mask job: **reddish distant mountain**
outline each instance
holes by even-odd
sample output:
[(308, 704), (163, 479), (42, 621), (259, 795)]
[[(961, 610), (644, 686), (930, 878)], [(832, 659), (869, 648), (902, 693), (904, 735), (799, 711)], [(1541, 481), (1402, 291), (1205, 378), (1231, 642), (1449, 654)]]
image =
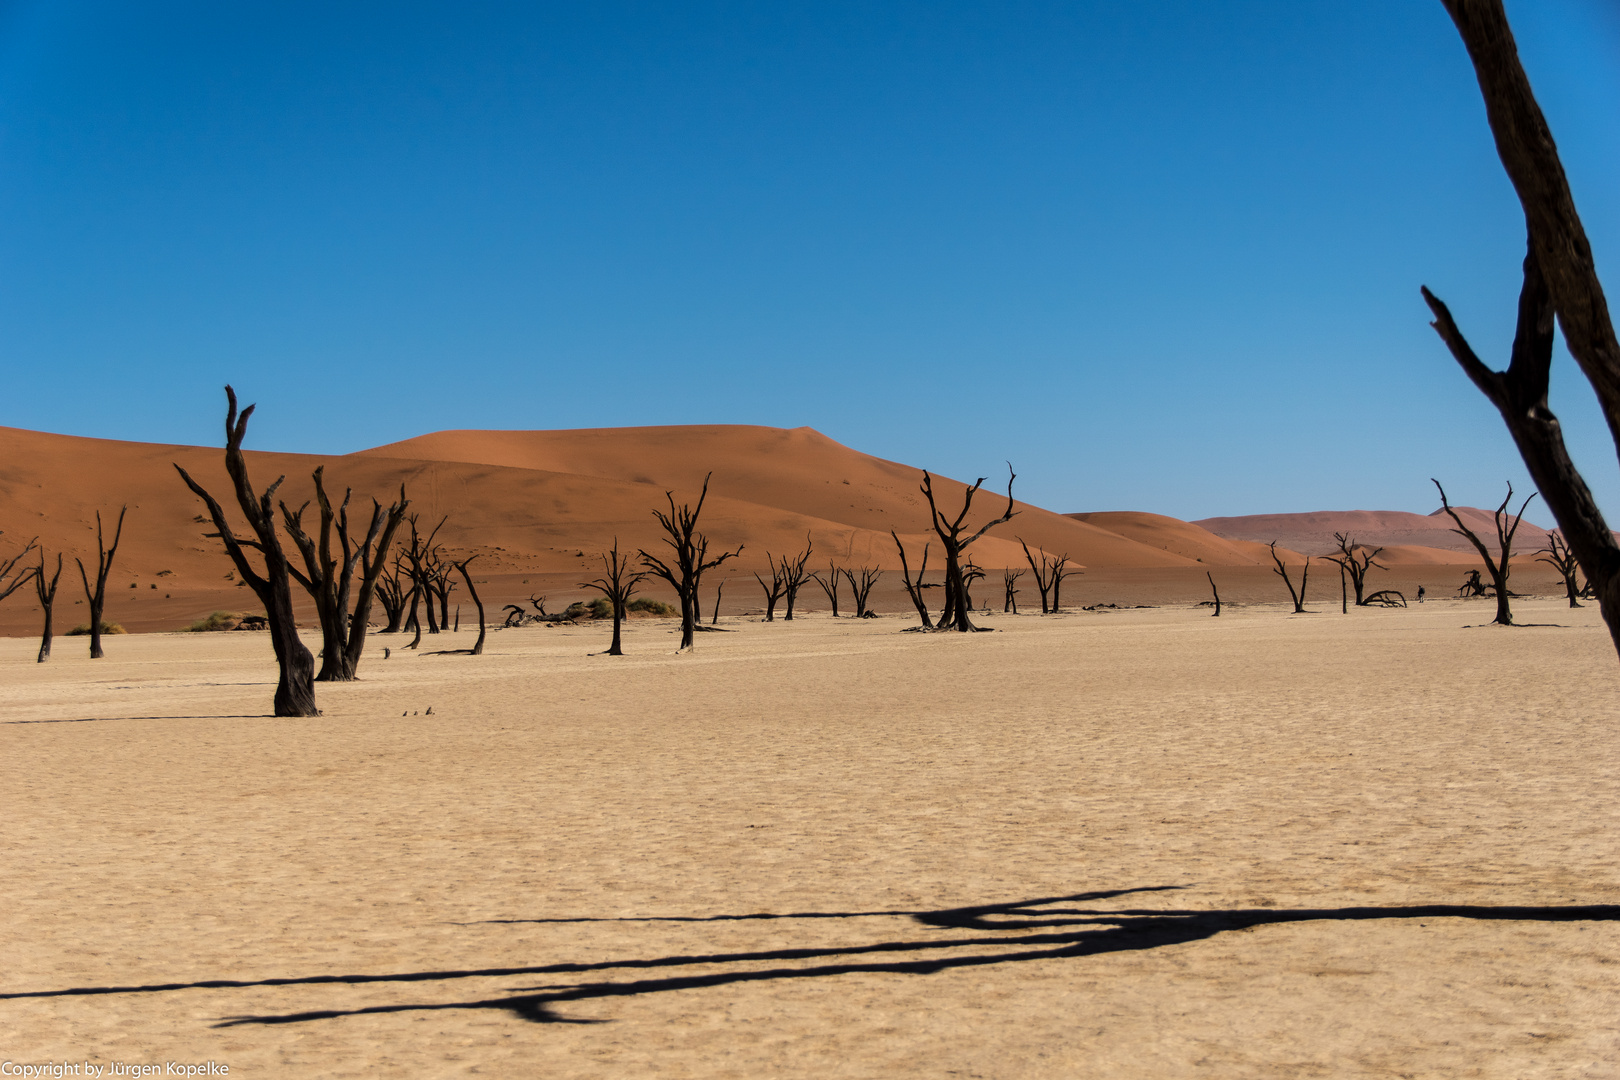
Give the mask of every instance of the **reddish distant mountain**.
[[(1193, 523), (1222, 538), (1267, 543), (1272, 541), (1312, 556), (1336, 550), (1335, 532), (1344, 533), (1360, 544), (1387, 547), (1389, 556), (1404, 562), (1468, 561), (1476, 555), (1468, 540), (1455, 532), (1452, 520), (1441, 510), (1428, 515), (1394, 511), (1326, 511), (1320, 512), (1208, 518)], [(1471, 507), (1456, 507), (1459, 516), (1494, 552), (1498, 546), (1492, 512)], [(1513, 539), (1513, 549), (1524, 554), (1546, 546), (1549, 531), (1525, 519)], [(1469, 557), (1448, 561), (1445, 552)]]

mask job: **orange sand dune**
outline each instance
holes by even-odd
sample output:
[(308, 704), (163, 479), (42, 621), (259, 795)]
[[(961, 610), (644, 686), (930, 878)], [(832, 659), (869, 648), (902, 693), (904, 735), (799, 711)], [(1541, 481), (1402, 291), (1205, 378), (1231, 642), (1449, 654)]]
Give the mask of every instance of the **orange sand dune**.
[[(653, 502), (661, 502), (664, 490), (695, 494), (710, 471), (712, 491), (759, 506), (764, 517), (783, 511), (837, 523), (856, 532), (923, 534), (928, 527), (927, 503), (919, 491), (923, 470), (860, 453), (806, 427), (791, 430), (741, 425), (529, 431), (449, 431), (430, 434), (352, 455), (462, 462), (573, 474), (634, 483), (651, 489)], [(1015, 538), (1084, 566), (1181, 566), (1193, 560), (1051, 511), (1019, 502), (1019, 516), (971, 549), (978, 564), (994, 568), (1023, 565), (1024, 556)], [(973, 522), (999, 514), (1005, 503), (1004, 478), (992, 476), (976, 498)], [(934, 485), (942, 510), (959, 510), (966, 485), (936, 476)], [(797, 550), (803, 541), (784, 532), (773, 551)], [(874, 558), (893, 563), (892, 541), (874, 544)]]
[[(1168, 516), (1142, 512), (1097, 512), (1069, 514), (1069, 516), (1144, 544), (1212, 566), (1272, 566), (1270, 551), (1266, 544), (1251, 541), (1225, 539), (1197, 525)], [(1300, 553), (1279, 545), (1278, 553), (1290, 562), (1305, 558)]]
[[(249, 451), (249, 470), (260, 488), (285, 474), (281, 496), (294, 508), (312, 496), (312, 469), (324, 463), (330, 492), (354, 488), (354, 505), (364, 517), (373, 497), (387, 503), (403, 484), (425, 524), (450, 516), (440, 538), (451, 555), (478, 554), (478, 572), (501, 583), (485, 597), (493, 607), (529, 594), (528, 575), (558, 575), (569, 584), (597, 574), (597, 554), (617, 540), (625, 551), (662, 548), (653, 508), (664, 505), (667, 484), (681, 501), (694, 498), (707, 468), (715, 473), (701, 523), (716, 549), (743, 547), (743, 556), (727, 567), (746, 573), (765, 565), (766, 552), (791, 553), (813, 538), (817, 567), (828, 560), (898, 569), (890, 528), (899, 532), (914, 557), (929, 539), (925, 502), (915, 488), (921, 471), (860, 454), (812, 432), (740, 428), (644, 429), (586, 433), (582, 448), (564, 453), (575, 433), (452, 433), (398, 445), (399, 457), (377, 450), (333, 458)], [(0, 428), (0, 558), (36, 535), (49, 552), (68, 556), (58, 621), (66, 627), (84, 619), (73, 556), (94, 562), (96, 510), (111, 524), (121, 504), (130, 507), (112, 581), (109, 617), (134, 629), (171, 629), (218, 609), (256, 609), (256, 600), (233, 580), (229, 563), (201, 516), (204, 510), (173, 471), (177, 462), (228, 503), (220, 448), (118, 442)], [(1158, 568), (1197, 565), (1193, 560), (1037, 507), (1019, 504), (1019, 516), (976, 544), (972, 555), (986, 569), (1024, 564), (1016, 536), (1080, 565)], [(0, 609), (0, 632), (29, 632), (34, 623), (32, 598), (18, 595)], [(947, 507), (959, 507), (964, 485), (941, 477), (935, 485)], [(1006, 505), (986, 490), (969, 521), (984, 521)], [(516, 452), (525, 447), (556, 449), (550, 457)], [(930, 579), (937, 580), (939, 553), (936, 541)], [(648, 466), (649, 475), (628, 466), (636, 460)], [(423, 446), (450, 458), (431, 459)]]
[[(1440, 561), (1432, 555), (1433, 549), (1473, 555), (1475, 551), (1465, 538), (1453, 531), (1455, 525), (1442, 510), (1426, 515), (1394, 511), (1328, 511), (1320, 512), (1208, 518), (1193, 523), (1224, 539), (1264, 542), (1274, 541), (1313, 555), (1335, 550), (1334, 532), (1345, 533), (1361, 544), (1386, 546), (1386, 556), (1397, 559), (1396, 548), (1431, 548), (1430, 556), (1418, 555), (1418, 561)], [(1496, 532), (1491, 511), (1470, 507), (1455, 508), (1464, 522), (1495, 550)], [(1549, 532), (1525, 519), (1514, 536), (1513, 550), (1526, 554), (1546, 545)]]

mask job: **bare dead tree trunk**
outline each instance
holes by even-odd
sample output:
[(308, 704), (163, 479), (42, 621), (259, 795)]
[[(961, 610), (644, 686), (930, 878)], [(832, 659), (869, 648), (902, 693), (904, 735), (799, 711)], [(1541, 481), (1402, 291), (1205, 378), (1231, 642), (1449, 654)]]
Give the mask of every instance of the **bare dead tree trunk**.
[(1549, 534), (1549, 545), (1537, 553), (1537, 560), (1552, 566), (1559, 571), (1566, 589), (1567, 600), (1571, 608), (1583, 607), (1578, 601), (1582, 590), (1578, 582), (1579, 563), (1560, 534), (1555, 531)]
[[(285, 528), (303, 557), (305, 571), (289, 565), (289, 574), (310, 594), (315, 604), (323, 636), (322, 663), (315, 681), (353, 681), (356, 677), (368, 627), (370, 607), (378, 578), (386, 563), (387, 551), (408, 505), (402, 486), (400, 499), (385, 512), (376, 500), (365, 542), (357, 546), (350, 541), (347, 507), (353, 490), (347, 490), (340, 508), (335, 512), (324, 488), (324, 465), (313, 472), (319, 516), (318, 539), (305, 532), (301, 522), (307, 503), (294, 512), (283, 502), (280, 506)], [(363, 566), (361, 585), (352, 615), (348, 607), (356, 566)], [(332, 539), (335, 524), (339, 547), (334, 555)]]
[[(467, 568), (477, 556), (474, 555), (454, 564), (464, 580), (470, 597), (477, 608), (479, 629), (478, 638), (469, 653), (474, 656), (482, 655), (487, 631), (485, 623), (484, 608)], [(615, 621), (615, 640), (617, 640), (617, 615)], [(459, 624), (459, 607), (458, 609), (458, 626)]]
[(76, 558), (90, 610), (90, 658), (95, 659), (104, 657), (101, 642), (106, 583), (121, 535), (122, 526), (128, 506), (121, 509), (111, 548), (107, 548), (104, 543), (100, 511), (96, 512), (98, 548), (98, 573), (94, 590), (90, 585), (83, 561)]
[(850, 585), (856, 609), (856, 618), (874, 618), (877, 614), (869, 609), (868, 602), (869, 593), (882, 575), (881, 569), (861, 567), (857, 573), (846, 568), (842, 571)]
[(1016, 598), (1017, 593), (1016, 582), (1025, 571), (1015, 571), (1009, 568), (1004, 568), (1004, 613), (1018, 614)]
[(1214, 600), (1214, 608), (1213, 617), (1218, 617), (1221, 613), (1222, 606), (1217, 587), (1213, 579), (1211, 572), (1206, 571), (1206, 576), (1211, 586)]
[(798, 555), (791, 558), (784, 556), (781, 564), (786, 611), (783, 619), (790, 622), (793, 618), (797, 594), (809, 575), (807, 571), (807, 564), (813, 550), (811, 538), (807, 535), (807, 548)]
[(1348, 614), (1348, 592), (1346, 578), (1346, 566), (1342, 563), (1338, 563), (1341, 577), (1341, 614)]
[(933, 629), (933, 624), (927, 606), (922, 596), (923, 578), (926, 572), (929, 545), (925, 543), (918, 572), (914, 580), (910, 574), (904, 548), (895, 531), (891, 528), (891, 536), (894, 538), (902, 565), (903, 580), (908, 595), (911, 599), (918, 613), (921, 625), (925, 629)]
[(1050, 613), (1049, 596), (1052, 585), (1049, 558), (1044, 552), (1041, 560), (1037, 561), (1026, 542), (1018, 538), (1035, 578), (1041, 599), (1041, 613), (1044, 615)]
[(1445, 493), (1438, 481), (1431, 478), (1442, 498), (1442, 507), (1457, 527), (1451, 530), (1467, 538), (1480, 555), (1492, 579), (1496, 591), (1497, 611), (1493, 622), (1506, 626), (1513, 626), (1508, 585), (1511, 542), (1529, 502), (1536, 497), (1536, 492), (1526, 498), (1512, 524), (1507, 526), (1506, 511), (1513, 495), (1511, 483), (1507, 485), (1508, 493), (1500, 507), (1495, 511), (1494, 518), (1499, 544), (1499, 558), (1493, 559), (1488, 548), (1473, 531), (1466, 526), (1450, 506)]
[[(268, 626), (280, 673), (274, 701), (274, 715), (281, 717), (310, 717), (320, 715), (314, 701), (314, 659), (300, 639), (293, 614), (288, 563), (276, 533), (273, 505), (274, 494), (285, 478), (279, 478), (261, 494), (256, 494), (249, 479), (241, 446), (254, 405), (238, 413), (235, 392), (227, 385), (228, 403), (225, 462), (240, 509), (257, 539), (238, 538), (233, 533), (218, 502), (180, 467), (175, 466), (186, 485), (206, 503), (217, 531), (242, 580), (248, 583), (265, 607)], [(250, 564), (243, 548), (251, 546), (260, 553), (265, 570), (261, 576)]]
[(1275, 564), (1274, 572), (1283, 579), (1293, 601), (1294, 613), (1304, 613), (1305, 593), (1308, 579), (1309, 557), (1303, 565), (1301, 585), (1296, 593), (1286, 566), (1276, 551), (1277, 540), (1269, 544), (1271, 556)]
[(1009, 463), (1008, 505), (1000, 516), (989, 521), (970, 536), (964, 538), (965, 522), (975, 495), (981, 488), (985, 478), (980, 478), (967, 490), (962, 509), (954, 519), (948, 519), (938, 510), (932, 487), (931, 475), (925, 470), (921, 490), (929, 504), (931, 524), (946, 550), (946, 604), (939, 626), (969, 633), (977, 629), (969, 617), (967, 590), (963, 579), (962, 558), (966, 548), (995, 526), (1005, 522), (1015, 515), (1012, 487), (1016, 476)]
[(665, 492), (670, 508), (668, 513), (655, 509), (653, 513), (666, 533), (664, 541), (672, 550), (671, 562), (666, 562), (641, 549), (637, 554), (650, 574), (666, 581), (675, 589), (681, 605), (682, 625), (680, 651), (692, 648), (695, 643), (695, 632), (699, 615), (697, 591), (703, 573), (738, 555), (744, 548), (740, 545), (736, 550), (723, 552), (711, 560), (707, 557), (708, 543), (706, 536), (696, 530), (712, 473), (706, 475), (697, 505), (682, 504), (677, 508), (671, 492)]
[(395, 555), (392, 569), (381, 572), (376, 584), (376, 599), (383, 605), (387, 621), (380, 633), (397, 633), (401, 630), (406, 614), (407, 592), (403, 582), (406, 576), (401, 563), (402, 556)]
[(767, 550), (767, 558), (771, 565), (772, 579), (767, 585), (757, 572), (754, 573), (756, 580), (761, 586), (766, 598), (766, 613), (763, 621), (774, 621), (774, 611), (784, 592), (784, 583), (782, 573), (771, 555)]
[(1547, 401), (1555, 315), (1569, 351), (1595, 391), (1616, 447), (1620, 452), (1620, 348), (1590, 246), (1573, 199), (1554, 140), (1522, 66), (1501, 0), (1444, 0), (1473, 63), (1500, 158), (1527, 218), (1527, 248), (1515, 339), (1508, 369), (1499, 373), (1485, 366), (1467, 343), (1444, 304), (1425, 288), (1422, 293), (1436, 317), (1433, 325), (1466, 374), (1499, 411), (1528, 469), (1594, 591), (1616, 648), (1620, 652), (1620, 548), (1568, 453), (1560, 426)]
[(831, 607), (831, 617), (837, 618), (839, 614), (840, 570), (830, 561), (828, 578), (824, 579), (817, 573), (811, 575), (811, 580), (815, 581), (827, 597)]
[(37, 597), (43, 611), (43, 624), (40, 647), (37, 657), (37, 662), (42, 663), (50, 658), (53, 638), (53, 610), (64, 559), (59, 551), (57, 557), (55, 571), (47, 583), (45, 575), (46, 564), (44, 550), (40, 549), (40, 566), (32, 573)]
[(1052, 604), (1052, 613), (1057, 614), (1060, 610), (1060, 595), (1061, 583), (1064, 578), (1075, 571), (1068, 569), (1068, 556), (1065, 552), (1063, 555), (1055, 557), (1051, 570)]
[[(9, 559), (0, 563), (0, 601), (4, 600), (33, 580), (36, 573), (35, 567), (18, 568), (22, 561), (28, 554), (37, 548), (37, 536), (26, 544), (23, 549)], [(41, 571), (44, 564), (44, 555), (41, 549)]]
[(1354, 590), (1356, 606), (1368, 606), (1365, 591), (1366, 579), (1371, 568), (1389, 569), (1382, 564), (1376, 563), (1376, 558), (1383, 548), (1356, 544), (1355, 539), (1347, 534), (1335, 532), (1334, 536), (1338, 546), (1338, 553), (1321, 557), (1340, 566), (1342, 576), (1348, 573), (1349, 581)]
[[(623, 655), (621, 640), (621, 625), (627, 614), (627, 608), (636, 587), (648, 575), (642, 572), (630, 573), (628, 558), (621, 557), (615, 537), (613, 548), (601, 556), (605, 569), (605, 576), (583, 584), (579, 587), (597, 590), (607, 598), (612, 609), (613, 626), (611, 643), (607, 655), (618, 656)], [(716, 599), (716, 613), (719, 606)]]
[(711, 615), (710, 626), (717, 625), (721, 600), (723, 593), (723, 588), (726, 579), (722, 578), (716, 590), (716, 596)]

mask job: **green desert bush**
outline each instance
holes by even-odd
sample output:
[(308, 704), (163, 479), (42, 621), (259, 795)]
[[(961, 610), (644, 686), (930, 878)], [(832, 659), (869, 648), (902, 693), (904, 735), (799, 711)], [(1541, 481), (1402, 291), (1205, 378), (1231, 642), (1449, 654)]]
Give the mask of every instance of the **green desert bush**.
[(223, 611), (215, 611), (210, 616), (192, 623), (184, 628), (184, 632), (199, 632), (222, 631), (234, 629), (240, 622), (242, 614)]
[(670, 604), (649, 598), (643, 597), (632, 600), (627, 606), (627, 611), (645, 613), (651, 615), (667, 617), (679, 615), (679, 610)]
[[(120, 635), (128, 633), (121, 625), (102, 621), (100, 631), (102, 635)], [(91, 626), (87, 623), (78, 625), (67, 631), (66, 636), (88, 636), (91, 632)]]

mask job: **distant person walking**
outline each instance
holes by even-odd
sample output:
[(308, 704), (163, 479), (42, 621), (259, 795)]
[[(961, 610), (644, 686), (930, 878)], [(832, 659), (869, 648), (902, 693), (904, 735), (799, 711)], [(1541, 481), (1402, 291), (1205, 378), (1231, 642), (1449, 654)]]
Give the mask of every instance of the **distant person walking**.
[(1424, 602), (1425, 596), (1425, 588), (1420, 583), (1420, 585), (1417, 591), (1417, 602), (1421, 604)]

